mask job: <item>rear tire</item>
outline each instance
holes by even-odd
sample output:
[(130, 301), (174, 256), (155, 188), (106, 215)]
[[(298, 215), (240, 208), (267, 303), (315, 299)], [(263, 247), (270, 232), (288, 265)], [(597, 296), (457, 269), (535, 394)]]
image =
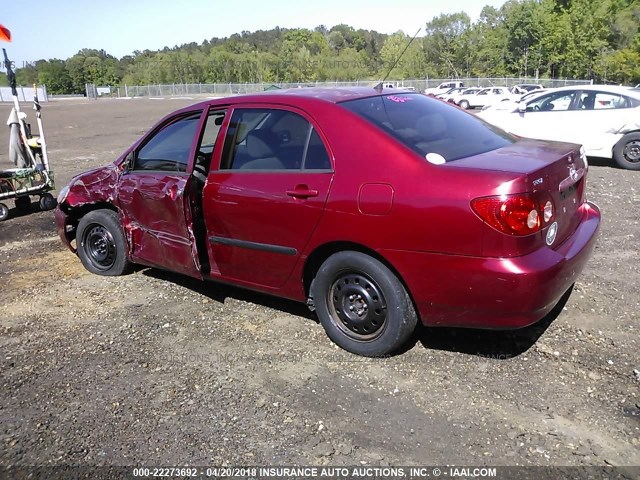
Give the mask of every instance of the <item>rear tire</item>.
[(0, 204), (0, 222), (5, 220), (8, 218), (9, 214), (9, 209), (5, 204), (1, 203)]
[(127, 257), (127, 244), (120, 223), (118, 214), (113, 211), (104, 209), (88, 212), (79, 222), (76, 235), (77, 252), (85, 268), (95, 274), (107, 276), (115, 276), (124, 274), (130, 270), (131, 264)]
[(466, 100), (461, 100), (459, 103), (459, 107), (466, 110), (470, 108), (470, 105), (468, 101)]
[(311, 286), (311, 292), (319, 319), (330, 339), (343, 349), (359, 355), (375, 357), (388, 355), (400, 349), (407, 341), (415, 329), (417, 316), (411, 300), (404, 286), (392, 271), (379, 261), (365, 254), (354, 251), (344, 251), (332, 255), (322, 264)]
[(613, 157), (617, 164), (622, 168), (632, 170), (640, 170), (640, 132), (633, 132), (623, 136), (613, 149)]

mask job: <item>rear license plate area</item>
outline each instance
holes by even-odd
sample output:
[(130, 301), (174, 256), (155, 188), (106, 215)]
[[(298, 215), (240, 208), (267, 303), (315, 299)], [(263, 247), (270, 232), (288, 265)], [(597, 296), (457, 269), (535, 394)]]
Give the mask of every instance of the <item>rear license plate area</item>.
[(564, 201), (575, 196), (578, 189), (578, 183), (576, 183), (567, 188), (560, 192), (560, 198), (563, 202)]

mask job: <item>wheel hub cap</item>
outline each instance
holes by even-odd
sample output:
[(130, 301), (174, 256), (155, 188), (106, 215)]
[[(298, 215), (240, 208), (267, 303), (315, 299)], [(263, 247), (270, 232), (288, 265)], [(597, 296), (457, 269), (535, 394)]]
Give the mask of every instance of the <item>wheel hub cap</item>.
[(385, 299), (380, 289), (373, 281), (361, 274), (342, 274), (333, 284), (330, 290), (330, 303), (332, 316), (337, 319), (336, 323), (339, 328), (348, 335), (359, 340), (366, 340), (371, 339), (379, 335), (385, 326), (387, 314)]
[(624, 155), (627, 160), (631, 162), (636, 162), (640, 161), (640, 141), (632, 141), (626, 145), (624, 151)]
[(86, 236), (85, 247), (86, 251), (94, 264), (98, 267), (106, 269), (113, 265), (116, 254), (116, 247), (112, 236), (109, 231), (100, 225), (96, 225), (89, 229)]

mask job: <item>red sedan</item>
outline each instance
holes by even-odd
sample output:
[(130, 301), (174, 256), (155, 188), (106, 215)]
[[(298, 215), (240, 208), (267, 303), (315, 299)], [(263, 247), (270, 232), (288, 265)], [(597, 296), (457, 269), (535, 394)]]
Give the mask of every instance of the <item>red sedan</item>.
[(135, 263), (161, 268), (202, 279), (221, 281), (304, 302), (315, 311), (330, 338), (343, 348), (360, 355), (384, 355), (399, 349), (409, 338), (419, 318), (425, 325), (494, 328), (522, 328), (546, 315), (577, 279), (594, 248), (600, 221), (599, 208), (584, 199), (588, 165), (579, 145), (516, 138), (445, 102), (407, 91), (355, 89), (299, 89), (213, 100), (193, 105), (167, 116), (111, 165), (76, 176), (60, 193), (56, 216), (60, 237), (78, 256), (87, 269), (99, 275), (121, 275)]

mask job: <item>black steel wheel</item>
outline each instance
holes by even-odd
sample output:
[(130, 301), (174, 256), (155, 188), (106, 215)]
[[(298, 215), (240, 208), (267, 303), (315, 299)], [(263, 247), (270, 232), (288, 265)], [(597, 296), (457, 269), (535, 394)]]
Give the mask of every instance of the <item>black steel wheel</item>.
[(614, 148), (613, 155), (615, 160), (619, 166), (625, 169), (636, 170), (640, 170), (640, 132), (635, 132), (624, 135)]
[(24, 212), (29, 211), (31, 204), (31, 200), (29, 196), (24, 196), (20, 197), (17, 197), (14, 201), (15, 205), (17, 209)]
[(129, 269), (130, 263), (127, 258), (127, 246), (124, 235), (120, 226), (118, 214), (110, 210), (98, 210), (87, 213), (80, 221), (77, 230), (76, 237), (79, 257), (87, 270), (100, 275), (121, 275)]
[(350, 272), (346, 271), (339, 274), (328, 292), (328, 302), (331, 315), (339, 320), (336, 324), (345, 334), (357, 340), (367, 341), (373, 339), (382, 333), (386, 325), (387, 317), (386, 301), (380, 287), (371, 279), (358, 272)]
[(311, 292), (319, 319), (329, 337), (338, 345), (348, 351), (365, 356), (382, 356), (391, 354), (403, 346), (414, 330), (417, 322), (417, 316), (410, 298), (402, 283), (388, 267), (376, 259), (363, 253), (354, 251), (345, 251), (333, 254), (322, 264), (312, 283)]
[(113, 237), (109, 231), (102, 225), (95, 223), (90, 225), (84, 230), (82, 243), (84, 251), (89, 257), (93, 265), (102, 270), (107, 270), (113, 266), (116, 259), (117, 249)]
[(1, 203), (0, 204), (0, 221), (3, 221), (7, 219), (9, 215), (9, 209), (5, 204)]

